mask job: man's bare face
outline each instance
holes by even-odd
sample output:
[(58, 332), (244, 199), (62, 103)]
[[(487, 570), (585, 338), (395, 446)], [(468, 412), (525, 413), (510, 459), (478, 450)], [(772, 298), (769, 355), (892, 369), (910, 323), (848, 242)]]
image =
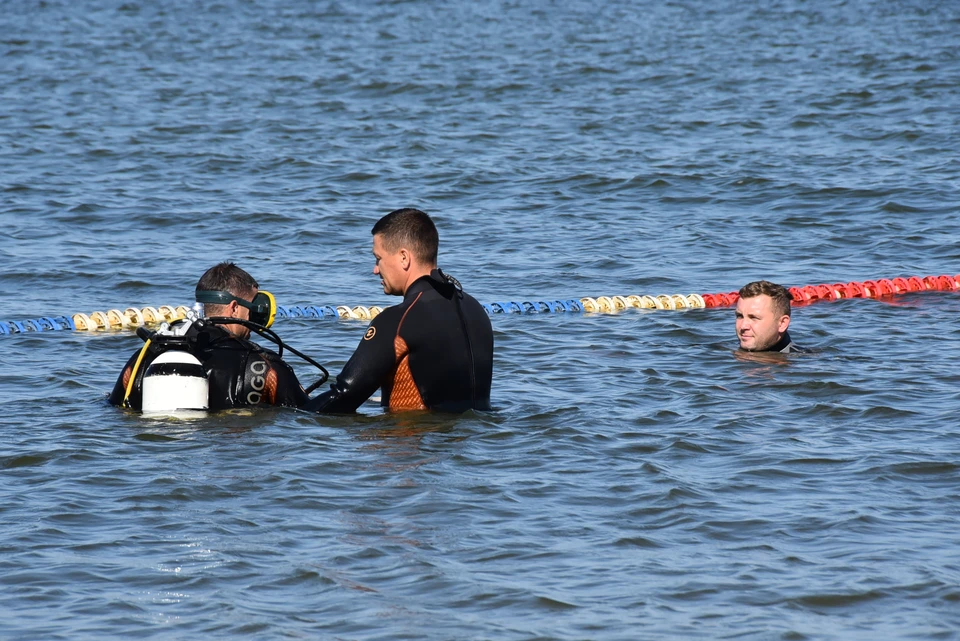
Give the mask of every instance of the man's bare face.
[(736, 309), (736, 330), (740, 343), (740, 348), (747, 351), (763, 351), (768, 349), (778, 342), (789, 325), (789, 316), (779, 315), (775, 311), (772, 298), (766, 294), (750, 298), (739, 298)]

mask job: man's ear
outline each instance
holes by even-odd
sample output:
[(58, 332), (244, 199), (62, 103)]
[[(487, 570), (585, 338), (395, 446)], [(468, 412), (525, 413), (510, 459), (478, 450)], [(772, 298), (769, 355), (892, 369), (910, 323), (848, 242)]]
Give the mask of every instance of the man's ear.
[(226, 317), (236, 317), (238, 308), (240, 307), (236, 300), (231, 300), (227, 307), (227, 312)]
[(788, 327), (790, 323), (790, 315), (785, 315), (780, 318), (778, 325), (778, 333), (782, 334), (786, 332)]
[(408, 270), (412, 264), (412, 257), (411, 252), (404, 248), (400, 248), (398, 252), (401, 260), (401, 265), (404, 270)]

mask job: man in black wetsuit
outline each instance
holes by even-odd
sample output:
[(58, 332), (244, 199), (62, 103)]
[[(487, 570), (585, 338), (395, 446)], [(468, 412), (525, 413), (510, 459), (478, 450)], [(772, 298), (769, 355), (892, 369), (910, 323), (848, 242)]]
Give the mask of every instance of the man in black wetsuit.
[[(189, 352), (201, 362), (209, 380), (209, 411), (238, 407), (263, 405), (302, 406), (308, 398), (291, 367), (274, 352), (248, 340), (250, 329), (240, 324), (217, 324), (205, 322), (191, 324), (183, 337)], [(209, 269), (200, 279), (196, 287), (198, 299), (215, 300), (219, 303), (205, 303), (204, 314), (207, 318), (220, 317), (250, 320), (250, 308), (259, 290), (258, 283), (246, 272), (232, 263), (224, 262)], [(124, 367), (109, 398), (111, 404), (141, 410), (143, 376), (149, 365), (163, 351), (162, 337), (158, 337), (158, 344), (150, 346), (136, 370), (135, 379), (128, 392), (128, 384), (141, 350), (133, 354)], [(178, 321), (172, 327), (184, 327), (187, 321)]]
[(739, 298), (736, 308), (736, 330), (740, 343), (740, 350), (752, 352), (776, 352), (785, 353), (806, 351), (792, 343), (788, 330), (790, 322), (792, 296), (787, 289), (780, 285), (762, 280), (749, 283), (739, 290)]
[(391, 410), (432, 410), (462, 412), (470, 409), (489, 410), (493, 356), (493, 335), (490, 321), (482, 306), (472, 297), (463, 292), (458, 282), (437, 269), (438, 235), (435, 225), (427, 214), (415, 209), (398, 209), (381, 218), (372, 229), (375, 264), (373, 273), (380, 276), (384, 294), (404, 296), (402, 304), (385, 309), (371, 322), (357, 348), (329, 390), (308, 402), (303, 409), (329, 413), (353, 413), (378, 387), (382, 388), (381, 405)]

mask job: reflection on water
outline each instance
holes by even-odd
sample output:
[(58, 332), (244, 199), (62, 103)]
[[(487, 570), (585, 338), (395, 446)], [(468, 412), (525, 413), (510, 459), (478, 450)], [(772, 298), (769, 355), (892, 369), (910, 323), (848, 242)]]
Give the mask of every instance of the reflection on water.
[(734, 357), (739, 361), (750, 362), (774, 365), (777, 364), (786, 365), (793, 359), (802, 356), (798, 354), (788, 354), (777, 352), (759, 352), (736, 349), (733, 352)]

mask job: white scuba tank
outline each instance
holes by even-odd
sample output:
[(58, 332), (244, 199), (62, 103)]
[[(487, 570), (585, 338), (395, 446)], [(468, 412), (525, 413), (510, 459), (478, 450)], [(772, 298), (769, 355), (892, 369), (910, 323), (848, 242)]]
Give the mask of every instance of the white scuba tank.
[(209, 384), (204, 368), (198, 359), (185, 351), (171, 350), (158, 355), (145, 371), (142, 386), (142, 411), (144, 415), (155, 414), (189, 414), (206, 411), (209, 406), (208, 396)]

